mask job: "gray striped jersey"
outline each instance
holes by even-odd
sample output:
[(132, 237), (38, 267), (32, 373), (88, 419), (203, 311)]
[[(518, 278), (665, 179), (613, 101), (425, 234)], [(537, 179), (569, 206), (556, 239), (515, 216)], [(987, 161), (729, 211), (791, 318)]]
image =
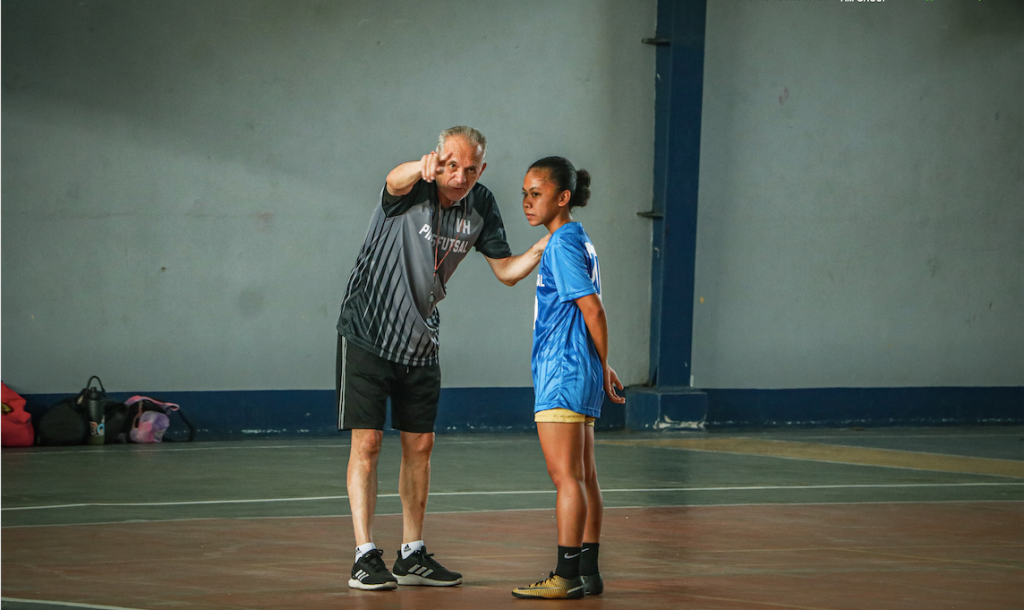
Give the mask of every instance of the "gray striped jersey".
[[(499, 210), (491, 192), (479, 183), (460, 201), (446, 209), (438, 204), (435, 184), (420, 180), (407, 195), (393, 197), (383, 188), (380, 203), (375, 209), (362, 247), (350, 276), (337, 327), (339, 333), (354, 344), (391, 361), (406, 365), (420, 366), (437, 363), (439, 316), (436, 306), (446, 295), (446, 283), (472, 246), (489, 258), (499, 259), (511, 256)], [(435, 275), (435, 259), (439, 265)]]

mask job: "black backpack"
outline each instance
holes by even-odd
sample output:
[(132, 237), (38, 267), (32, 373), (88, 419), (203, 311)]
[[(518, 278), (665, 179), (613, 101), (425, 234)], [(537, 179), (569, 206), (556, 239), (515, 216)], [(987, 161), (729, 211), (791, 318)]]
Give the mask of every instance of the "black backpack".
[[(88, 381), (85, 388), (77, 395), (60, 400), (43, 415), (36, 427), (37, 445), (50, 446), (82, 445), (88, 441), (90, 430), (90, 422), (85, 399), (90, 393), (98, 395), (103, 405), (105, 416), (104, 443), (123, 442), (116, 440), (124, 425), (128, 409), (124, 403), (107, 398), (101, 380), (94, 375)], [(98, 390), (91, 385), (94, 378), (101, 385)]]

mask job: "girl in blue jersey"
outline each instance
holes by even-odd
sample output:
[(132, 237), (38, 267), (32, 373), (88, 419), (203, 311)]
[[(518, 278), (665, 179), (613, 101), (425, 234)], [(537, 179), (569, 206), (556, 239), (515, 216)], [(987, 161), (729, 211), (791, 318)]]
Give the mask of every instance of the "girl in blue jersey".
[(559, 599), (602, 593), (603, 585), (597, 563), (603, 505), (594, 459), (594, 424), (606, 394), (614, 403), (626, 402), (614, 389), (623, 387), (608, 361), (607, 321), (601, 298), (600, 274), (596, 251), (581, 224), (572, 220), (571, 209), (587, 205), (590, 194), (590, 174), (585, 170), (576, 170), (566, 158), (549, 156), (532, 164), (523, 183), (523, 208), (530, 225), (545, 225), (551, 235), (539, 267), (536, 300), (532, 365), (535, 394), (535, 419), (549, 474), (557, 490), (556, 513), (558, 536), (558, 558), (556, 570), (546, 580), (512, 591), (515, 597)]

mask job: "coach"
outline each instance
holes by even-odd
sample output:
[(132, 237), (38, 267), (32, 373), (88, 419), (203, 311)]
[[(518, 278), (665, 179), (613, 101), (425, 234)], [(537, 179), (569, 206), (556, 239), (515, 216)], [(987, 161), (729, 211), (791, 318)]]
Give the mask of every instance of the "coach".
[[(436, 306), (446, 295), (446, 283), (472, 246), (485, 256), (498, 280), (510, 286), (527, 276), (539, 262), (549, 236), (544, 237), (522, 255), (512, 256), (494, 197), (478, 180), (485, 169), (486, 139), (478, 130), (460, 125), (441, 132), (436, 150), (391, 170), (348, 283), (338, 323), (337, 390), (339, 429), (352, 431), (347, 483), (357, 549), (349, 587), (368, 590), (393, 589), (398, 585), (452, 586), (462, 583), (461, 574), (447, 570), (425, 551), (422, 532), (430, 480), (430, 462), (441, 381), (438, 354), (439, 315)], [(377, 498), (377, 468), (389, 396), (392, 404), (392, 427), (400, 430), (402, 451), (399, 491), (403, 507), (403, 542), (392, 571), (387, 568), (372, 538), (372, 524)]]

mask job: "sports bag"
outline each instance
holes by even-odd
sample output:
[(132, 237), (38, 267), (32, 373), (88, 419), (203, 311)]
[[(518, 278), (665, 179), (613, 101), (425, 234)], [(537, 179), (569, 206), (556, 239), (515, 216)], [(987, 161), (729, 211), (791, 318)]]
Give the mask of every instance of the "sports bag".
[(195, 428), (176, 403), (163, 402), (146, 396), (135, 395), (126, 401), (127, 409), (127, 415), (125, 421), (125, 426), (127, 441), (135, 443), (157, 443), (167, 440), (175, 440), (165, 436), (170, 424), (170, 414), (175, 411), (188, 429), (188, 441), (193, 441), (195, 433)]
[(24, 410), (26, 400), (1, 382), (2, 390), (2, 423), (0, 423), (0, 430), (2, 438), (2, 447), (24, 447), (33, 445), (35, 435), (31, 419), (31, 415)]
[[(115, 439), (124, 419), (126, 408), (124, 404), (106, 397), (106, 393), (102, 383), (98, 377), (92, 376), (84, 389), (77, 395), (61, 399), (41, 417), (37, 427), (37, 441), (39, 445), (56, 446), (82, 444), (95, 439), (91, 435), (91, 422), (88, 407), (91, 398), (94, 403), (98, 401), (97, 409), (103, 412), (103, 420), (94, 423), (103, 426), (102, 434), (104, 443), (123, 442)], [(94, 379), (99, 383), (100, 389), (91, 386)], [(99, 413), (94, 413), (93, 417), (99, 419)], [(110, 425), (112, 419), (114, 426)]]
[(79, 396), (72, 396), (61, 400), (49, 409), (40, 419), (37, 429), (38, 445), (49, 446), (78, 445), (84, 443), (89, 432), (88, 415), (84, 406), (79, 401)]

